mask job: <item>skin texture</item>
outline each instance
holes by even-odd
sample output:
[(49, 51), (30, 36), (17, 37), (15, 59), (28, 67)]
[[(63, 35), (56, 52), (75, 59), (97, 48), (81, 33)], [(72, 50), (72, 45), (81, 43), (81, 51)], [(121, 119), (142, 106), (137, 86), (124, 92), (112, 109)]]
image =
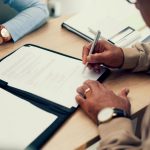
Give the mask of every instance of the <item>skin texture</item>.
[(146, 24), (150, 27), (150, 1), (148, 0), (137, 0), (136, 6), (137, 10), (138, 8)]
[[(129, 90), (126, 88), (121, 91), (119, 95), (117, 95), (112, 91), (108, 89), (103, 85), (102, 84), (97, 82), (98, 81), (85, 81), (79, 88), (78, 86), (76, 100), (86, 114), (96, 123), (97, 123), (97, 115), (100, 110), (107, 107), (114, 107), (119, 108), (125, 110), (129, 115), (130, 113), (130, 103), (127, 97)], [(89, 51), (91, 47), (91, 44), (87, 45), (84, 46), (82, 54), (82, 61), (85, 65), (88, 61), (88, 68), (96, 72), (100, 72), (100, 68), (99, 65), (103, 64), (103, 65), (114, 68), (118, 68), (121, 67), (124, 61), (124, 56), (123, 52), (121, 48), (111, 44), (112, 43), (110, 43), (106, 41), (102, 40), (97, 43), (95, 48), (93, 54), (89, 55)], [(143, 18), (148, 26), (150, 27), (150, 0), (137, 0), (137, 3), (135, 4), (136, 8), (140, 11)], [(91, 89), (87, 92), (85, 92), (87, 88)]]
[(100, 69), (99, 65), (102, 64), (109, 67), (114, 68), (119, 68), (123, 64), (124, 56), (121, 48), (114, 45), (104, 40), (99, 40), (101, 41), (98, 41), (95, 47), (93, 54), (89, 55), (90, 47), (91, 49), (91, 44), (84, 46), (83, 49), (82, 58), (83, 64), (89, 63), (88, 65), (89, 69), (91, 69), (97, 72), (101, 70), (98, 69)]
[[(97, 81), (88, 80), (84, 82), (82, 86), (80, 86), (77, 90), (78, 94), (76, 97), (76, 99), (78, 103), (88, 116), (96, 123), (97, 123), (97, 115), (100, 110), (107, 107), (113, 107), (125, 110), (130, 116), (130, 103), (127, 97), (129, 90), (128, 89), (124, 89), (117, 95), (112, 91), (108, 89), (102, 84)], [(90, 88), (90, 91), (86, 92), (84, 91), (89, 88)]]

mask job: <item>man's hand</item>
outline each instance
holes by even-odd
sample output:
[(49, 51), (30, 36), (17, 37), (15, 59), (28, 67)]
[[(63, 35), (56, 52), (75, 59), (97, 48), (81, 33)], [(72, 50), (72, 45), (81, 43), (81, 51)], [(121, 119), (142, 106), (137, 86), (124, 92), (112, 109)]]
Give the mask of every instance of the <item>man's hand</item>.
[(109, 107), (113, 107), (118, 108), (124, 110), (130, 115), (130, 103), (127, 97), (129, 90), (128, 89), (124, 89), (119, 93), (121, 94), (117, 95), (112, 91), (108, 89), (102, 84), (97, 81), (88, 80), (84, 82), (82, 86), (80, 86), (77, 90), (78, 95), (76, 96), (76, 100), (86, 114), (96, 123), (97, 123), (97, 116), (99, 111), (104, 108)]
[(118, 68), (122, 66), (124, 60), (124, 56), (123, 52), (121, 48), (114, 45), (104, 40), (100, 40), (96, 45), (93, 54), (88, 55), (91, 47), (91, 44), (87, 46), (84, 46), (82, 54), (82, 58), (83, 64), (89, 63), (88, 65), (89, 69), (91, 69), (97, 72), (101, 71), (100, 70), (100, 64), (102, 64), (109, 67), (114, 68)]

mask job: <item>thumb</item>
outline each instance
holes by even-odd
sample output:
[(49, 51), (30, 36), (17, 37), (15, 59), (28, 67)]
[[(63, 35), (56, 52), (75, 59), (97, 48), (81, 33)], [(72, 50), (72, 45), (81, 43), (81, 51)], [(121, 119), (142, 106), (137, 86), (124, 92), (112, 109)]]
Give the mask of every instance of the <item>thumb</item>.
[(75, 98), (77, 102), (81, 107), (82, 108), (84, 108), (85, 103), (85, 99), (80, 95), (77, 95)]
[(128, 88), (124, 88), (119, 94), (119, 96), (125, 99), (128, 99), (127, 96), (129, 92), (129, 89)]
[(104, 63), (107, 58), (107, 54), (106, 56), (105, 52), (100, 53), (90, 54), (87, 58), (87, 62), (90, 63)]

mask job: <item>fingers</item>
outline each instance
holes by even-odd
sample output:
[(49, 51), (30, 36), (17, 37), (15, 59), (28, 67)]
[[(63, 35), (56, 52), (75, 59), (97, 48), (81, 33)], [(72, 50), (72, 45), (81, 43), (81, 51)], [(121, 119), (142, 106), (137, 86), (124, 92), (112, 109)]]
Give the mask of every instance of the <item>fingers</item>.
[(119, 94), (119, 96), (125, 99), (128, 99), (127, 96), (129, 92), (129, 89), (128, 88), (124, 88)]
[(94, 72), (99, 73), (101, 72), (101, 68), (99, 64), (95, 64), (93, 68), (92, 68)]
[(90, 54), (91, 55), (87, 56), (87, 62), (90, 63), (97, 63), (104, 64), (108, 58), (110, 56), (105, 52), (100, 53)]
[(77, 102), (81, 107), (82, 108), (86, 107), (85, 106), (85, 102), (86, 102), (84, 98), (82, 96), (78, 95), (75, 97), (75, 98)]
[(78, 94), (83, 98), (85, 99), (90, 97), (93, 96), (94, 93), (98, 91), (99, 92), (104, 90), (106, 88), (104, 86), (97, 81), (88, 80), (84, 82), (83, 85), (78, 88), (77, 89)]
[[(87, 60), (87, 56), (89, 55), (90, 49), (92, 45), (92, 43), (89, 44), (84, 46), (83, 49), (82, 54), (82, 58), (83, 64), (86, 64)], [(95, 47), (94, 50), (93, 54), (95, 52), (100, 52), (101, 51), (100, 48), (100, 44), (104, 42), (99, 41), (98, 42)]]
[(86, 62), (93, 63), (97, 63), (98, 61), (98, 63), (102, 61), (103, 63), (103, 60), (99, 60), (103, 58), (104, 57), (100, 58), (98, 58), (102, 55), (98, 56), (100, 55), (97, 55), (103, 53), (106, 49), (107, 45), (109, 45), (109, 43), (107, 41), (103, 40), (99, 40), (96, 45), (94, 49), (94, 51), (92, 55), (88, 56), (90, 51), (91, 45), (93, 44), (90, 43), (89, 45), (85, 45), (83, 48), (82, 54), (82, 58), (83, 64), (86, 64)]
[(87, 60), (87, 56), (89, 55), (90, 47), (91, 49), (91, 44), (87, 45), (86, 44), (83, 48), (82, 55), (82, 60), (83, 64), (86, 64)]
[(121, 97), (125, 100), (126, 100), (126, 104), (125, 109), (127, 112), (129, 116), (131, 113), (131, 105), (130, 101), (129, 101), (127, 96), (129, 92), (129, 89), (126, 88), (122, 90), (119, 95)]
[(83, 83), (83, 84), (88, 86), (91, 90), (91, 92), (97, 91), (97, 88), (100, 92), (101, 91), (105, 89), (104, 85), (98, 82), (99, 81), (88, 80)]
[(100, 73), (101, 71), (101, 69), (100, 64), (95, 63), (95, 64), (90, 63), (89, 65), (88, 63), (88, 67), (91, 71), (92, 70), (97, 73)]
[(84, 95), (87, 93), (85, 92), (88, 88), (89, 90), (89, 86), (85, 85), (83, 85), (77, 88), (77, 90), (78, 94), (84, 98), (86, 98), (87, 95)]

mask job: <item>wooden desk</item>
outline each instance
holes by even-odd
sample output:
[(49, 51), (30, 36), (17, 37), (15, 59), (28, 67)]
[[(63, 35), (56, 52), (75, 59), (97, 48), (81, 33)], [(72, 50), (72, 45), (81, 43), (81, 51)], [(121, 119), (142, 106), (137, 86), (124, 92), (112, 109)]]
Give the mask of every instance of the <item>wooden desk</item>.
[[(86, 41), (71, 33), (61, 28), (61, 23), (68, 17), (61, 17), (57, 19), (51, 20), (44, 26), (40, 29), (36, 31), (25, 37), (16, 43), (15, 44), (11, 43), (6, 45), (0, 46), (0, 57), (3, 57), (14, 50), (23, 45), (29, 43), (35, 44), (51, 49), (70, 55), (72, 55), (76, 57), (81, 58), (81, 54), (83, 45), (88, 43)], [(80, 110), (77, 110), (73, 115), (58, 131), (51, 140), (50, 140), (43, 146), (43, 150), (71, 150), (76, 148), (82, 144), (97, 136), (98, 134), (96, 125)], [(129, 96), (131, 101), (132, 107), (132, 114), (136, 114), (142, 109), (149, 104), (150, 100), (150, 78), (148, 75), (140, 73), (134, 74), (124, 72), (112, 73), (108, 79), (103, 83), (107, 86), (112, 89), (116, 92), (119, 92), (122, 88), (126, 87), (130, 87), (130, 92)]]

